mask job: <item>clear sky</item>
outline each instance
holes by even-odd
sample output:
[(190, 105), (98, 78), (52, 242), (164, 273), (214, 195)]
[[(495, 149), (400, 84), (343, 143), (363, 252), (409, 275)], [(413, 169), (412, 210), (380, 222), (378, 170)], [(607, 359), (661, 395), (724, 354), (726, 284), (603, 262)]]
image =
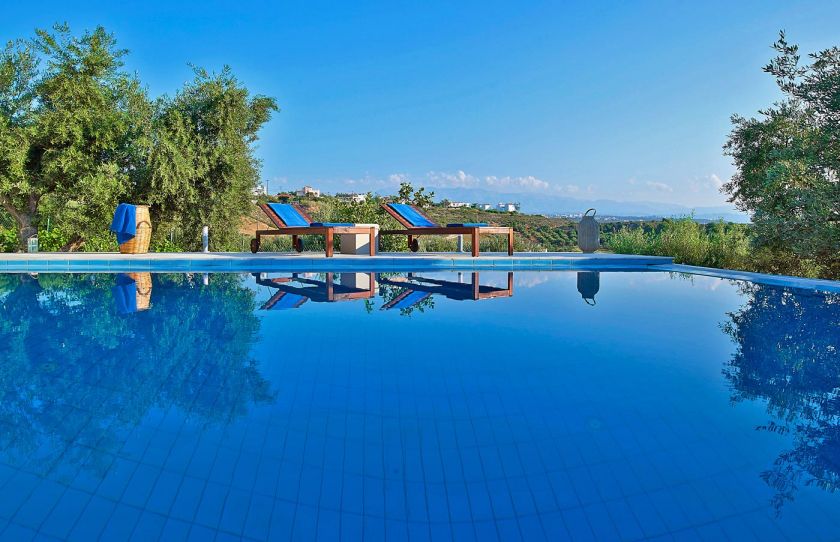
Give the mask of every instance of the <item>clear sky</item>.
[(33, 29), (66, 20), (76, 32), (101, 24), (116, 35), (120, 45), (130, 50), (126, 67), (137, 72), (153, 96), (174, 91), (191, 76), (190, 63), (216, 71), (227, 63), (251, 91), (276, 97), (282, 109), (263, 131), (258, 151), (271, 191), (295, 188), (307, 183), (330, 191), (390, 191), (401, 178), (434, 187), (458, 186), (511, 194), (535, 192), (576, 197), (672, 202), (692, 206), (723, 204), (717, 188), (733, 171), (722, 151), (733, 113), (750, 115), (780, 97), (771, 78), (760, 70), (773, 54), (769, 47), (781, 29), (806, 52), (840, 44), (840, 2), (504, 2), (482, 1), (368, 2), (188, 2), (147, 0), (139, 2), (7, 2), (0, 20), (0, 38), (31, 37)]

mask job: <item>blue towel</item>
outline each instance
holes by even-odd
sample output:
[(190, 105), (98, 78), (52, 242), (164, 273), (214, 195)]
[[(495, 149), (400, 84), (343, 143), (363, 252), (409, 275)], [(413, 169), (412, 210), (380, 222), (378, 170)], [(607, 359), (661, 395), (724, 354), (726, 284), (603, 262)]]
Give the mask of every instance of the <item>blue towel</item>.
[(308, 227), (309, 223), (294, 206), (289, 204), (273, 203), (268, 203), (268, 207), (277, 214), (280, 219), (285, 223), (287, 227)]
[(298, 294), (289, 293), (287, 292), (282, 295), (270, 308), (270, 310), (284, 310), (297, 308), (304, 303), (307, 299), (306, 297)]
[(453, 223), (447, 224), (447, 227), (485, 227), (489, 225), (487, 223), (479, 222), (474, 222), (472, 223)]
[(136, 234), (136, 209), (135, 205), (120, 203), (116, 210), (109, 230), (116, 233), (118, 243), (121, 244), (131, 240)]
[(310, 224), (310, 227), (349, 227), (356, 225), (353, 223), (348, 223), (326, 222), (314, 222)]
[(406, 204), (392, 203), (388, 203), (389, 207), (400, 215), (414, 227), (437, 227), (438, 225), (432, 222), (416, 210), (410, 205)]
[(118, 274), (116, 278), (116, 284), (112, 289), (112, 293), (118, 314), (128, 314), (137, 312), (136, 295), (136, 282), (130, 277), (124, 274)]

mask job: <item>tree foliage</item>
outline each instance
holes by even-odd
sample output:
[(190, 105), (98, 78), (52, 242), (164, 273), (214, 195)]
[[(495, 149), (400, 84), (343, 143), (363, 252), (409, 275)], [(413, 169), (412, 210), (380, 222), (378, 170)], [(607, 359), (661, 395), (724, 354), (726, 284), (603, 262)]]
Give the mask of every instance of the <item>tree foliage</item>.
[(158, 101), (153, 133), (155, 139), (149, 162), (148, 184), (144, 188), (145, 199), (155, 207), (163, 232), (166, 224), (176, 225), (196, 241), (189, 248), (197, 248), (200, 243), (200, 232), (203, 225), (208, 225), (212, 231), (211, 241), (214, 249), (223, 249), (231, 245), (238, 236), (237, 226), (251, 204), (252, 190), (259, 182), (259, 163), (253, 155), (252, 146), (257, 141), (257, 133), (277, 108), (273, 99), (262, 96), (252, 98), (227, 67), (220, 74), (212, 75), (201, 69), (196, 70), (195, 78), (171, 100), (163, 99)]
[(739, 208), (752, 213), (757, 245), (790, 252), (801, 258), (813, 259), (821, 265), (836, 269), (840, 266), (840, 48), (835, 47), (809, 55), (810, 64), (801, 65), (797, 46), (788, 43), (782, 32), (774, 47), (778, 54), (763, 70), (773, 76), (784, 95), (783, 100), (759, 112), (759, 118), (746, 118), (736, 115), (732, 119), (734, 128), (725, 147), (726, 153), (733, 157), (737, 172), (723, 188)]
[(164, 97), (152, 102), (136, 76), (125, 71), (122, 60), (127, 52), (117, 47), (116, 39), (101, 27), (76, 37), (66, 25), (57, 25), (53, 31), (37, 30), (34, 39), (9, 42), (0, 52), (0, 206), (15, 219), (21, 245), (50, 219), (54, 228), (49, 239), (72, 249), (86, 244), (93, 249), (116, 246), (108, 231), (111, 214), (119, 201), (151, 204), (153, 222), (177, 224), (194, 236), (197, 247), (202, 224), (215, 229), (217, 243), (222, 246), (232, 234), (257, 181), (259, 164), (252, 154), (258, 131), (277, 107), (273, 99), (260, 96), (252, 97), (227, 68), (215, 76), (198, 69), (195, 78), (172, 98)]
[(758, 429), (792, 436), (792, 448), (782, 453), (762, 477), (776, 492), (772, 501), (778, 512), (785, 502), (793, 500), (799, 486), (814, 486), (833, 493), (840, 489), (840, 399), (837, 392), (840, 384), (840, 296), (815, 292), (803, 292), (772, 286), (750, 283), (741, 287), (748, 300), (742, 308), (731, 314), (722, 329), (735, 341), (737, 349), (723, 371), (732, 388), (733, 402), (763, 400), (772, 419)]

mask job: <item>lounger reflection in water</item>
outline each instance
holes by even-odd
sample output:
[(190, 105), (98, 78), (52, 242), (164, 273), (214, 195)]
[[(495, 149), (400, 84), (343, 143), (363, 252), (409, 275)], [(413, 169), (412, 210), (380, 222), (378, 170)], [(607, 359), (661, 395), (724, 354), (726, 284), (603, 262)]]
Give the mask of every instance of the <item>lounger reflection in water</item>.
[(396, 297), (382, 306), (381, 310), (400, 309), (408, 309), (421, 303), (433, 295), (441, 295), (446, 298), (459, 301), (466, 300), (479, 300), (503, 297), (511, 297), (513, 293), (513, 272), (508, 272), (507, 277), (507, 288), (503, 288), (479, 284), (479, 272), (472, 272), (470, 282), (451, 281), (419, 276), (413, 273), (409, 273), (405, 276), (389, 277), (378, 274), (377, 281), (382, 284), (398, 287), (404, 290)]
[(322, 280), (318, 274), (293, 273), (288, 277), (280, 277), (270, 278), (262, 274), (254, 274), (257, 284), (277, 290), (268, 301), (261, 306), (260, 310), (282, 310), (298, 308), (310, 300), (317, 303), (347, 301), (372, 298), (375, 294), (376, 282), (373, 273), (341, 273), (337, 282), (335, 273), (327, 272)]

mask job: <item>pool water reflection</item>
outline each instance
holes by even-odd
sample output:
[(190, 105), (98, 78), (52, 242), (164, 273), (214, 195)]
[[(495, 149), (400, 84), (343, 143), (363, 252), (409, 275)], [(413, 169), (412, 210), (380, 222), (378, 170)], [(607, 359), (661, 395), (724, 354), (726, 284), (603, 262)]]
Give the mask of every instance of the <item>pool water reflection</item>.
[(650, 537), (832, 540), (840, 530), (840, 296), (657, 272), (473, 272), (160, 275), (0, 275), (0, 539), (119, 539), (243, 538), (258, 539), (641, 539)]

